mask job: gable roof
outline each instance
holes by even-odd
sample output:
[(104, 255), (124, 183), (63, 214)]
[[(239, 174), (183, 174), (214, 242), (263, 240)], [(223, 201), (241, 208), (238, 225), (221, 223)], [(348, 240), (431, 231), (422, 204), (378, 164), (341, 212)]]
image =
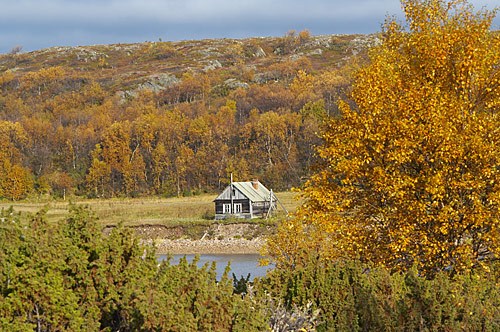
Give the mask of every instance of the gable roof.
[[(263, 185), (256, 180), (257, 188), (256, 190), (253, 186), (253, 182), (233, 182), (233, 187), (252, 202), (261, 202), (270, 201), (270, 196), (271, 192)], [(215, 200), (225, 200), (230, 199), (230, 184), (224, 190)], [(273, 200), (275, 199), (273, 196)]]

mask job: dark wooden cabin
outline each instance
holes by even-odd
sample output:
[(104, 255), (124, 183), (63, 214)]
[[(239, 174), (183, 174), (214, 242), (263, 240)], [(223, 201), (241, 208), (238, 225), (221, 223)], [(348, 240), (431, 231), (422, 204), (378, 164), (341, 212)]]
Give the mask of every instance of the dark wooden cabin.
[(255, 181), (243, 182), (234, 182), (226, 187), (220, 195), (214, 200), (215, 206), (215, 219), (218, 220), (224, 219), (229, 217), (244, 218), (248, 219), (252, 218), (265, 217), (268, 215), (270, 209), (276, 209), (276, 204), (277, 200), (273, 193), (258, 181), (254, 180)]

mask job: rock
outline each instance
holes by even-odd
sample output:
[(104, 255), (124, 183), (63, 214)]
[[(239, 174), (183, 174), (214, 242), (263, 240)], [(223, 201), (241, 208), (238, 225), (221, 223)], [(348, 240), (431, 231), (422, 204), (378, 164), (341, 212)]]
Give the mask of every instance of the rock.
[(129, 98), (134, 98), (137, 96), (137, 92), (132, 90), (121, 91), (121, 90), (116, 92), (116, 97), (117, 95), (119, 99), (119, 103), (122, 104), (126, 102)]
[(362, 51), (367, 49), (371, 47), (377, 46), (381, 44), (381, 40), (375, 35), (360, 35), (351, 41), (350, 46), (352, 55), (356, 55)]
[(319, 48), (317, 48), (317, 49), (309, 51), (307, 54), (311, 56), (317, 55), (321, 55), (323, 54), (323, 50)]
[(255, 74), (253, 78), (253, 82), (260, 84), (263, 84), (270, 81), (278, 81), (279, 79), (279, 73), (274, 71), (267, 71), (269, 72), (259, 73)]
[(243, 88), (245, 89), (249, 88), (249, 84), (240, 81), (234, 78), (230, 78), (232, 79), (226, 79), (228, 80), (224, 81), (224, 85), (231, 89)]
[(158, 82), (158, 84), (164, 87), (170, 87), (179, 83), (180, 83), (180, 80), (176, 77), (172, 75), (164, 73), (160, 73), (162, 74), (151, 75), (150, 77), (154, 79)]
[(209, 71), (217, 69), (222, 67), (222, 64), (217, 60), (210, 60), (207, 65), (203, 68), (203, 71)]
[(267, 55), (263, 49), (261, 47), (257, 47), (256, 51), (255, 49), (254, 57), (260, 58), (261, 57), (266, 57)]
[(304, 55), (301, 51), (300, 53), (293, 54), (289, 56), (289, 59), (292, 61), (297, 61), (301, 59), (301, 57), (302, 59)]
[(158, 92), (174, 85), (178, 84), (181, 81), (176, 77), (169, 74), (162, 73), (160, 74), (155, 74), (149, 76), (147, 81), (143, 83), (138, 86), (137, 90), (149, 90), (154, 92)]
[[(108, 55), (102, 52), (98, 52), (94, 50), (85, 48), (83, 47), (78, 47), (80, 48), (75, 48), (76, 53), (75, 54), (78, 61), (87, 62), (94, 62), (99, 60), (102, 58), (108, 58)], [(60, 53), (62, 52), (57, 52)]]
[(331, 47), (332, 41), (332, 36), (341, 36), (339, 35), (317, 35), (319, 36), (314, 36), (311, 40), (310, 44), (313, 48), (314, 46), (318, 47), (327, 48), (327, 49)]
[[(207, 47), (203, 49), (198, 51), (198, 52), (202, 57), (206, 58), (211, 57), (216, 57), (221, 56), (223, 55), (219, 52), (218, 51), (216, 47)], [(215, 61), (217, 61), (216, 59)]]

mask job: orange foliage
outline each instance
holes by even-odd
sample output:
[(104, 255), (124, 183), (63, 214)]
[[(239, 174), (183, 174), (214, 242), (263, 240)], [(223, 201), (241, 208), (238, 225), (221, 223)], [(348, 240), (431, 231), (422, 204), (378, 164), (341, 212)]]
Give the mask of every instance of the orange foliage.
[[(322, 255), (329, 257), (356, 257), (387, 266), (395, 270), (405, 270), (414, 265), (424, 274), (431, 276), (441, 269), (459, 272), (480, 266), (487, 259), (500, 254), (500, 72), (500, 36), (489, 30), (494, 13), (485, 11), (477, 13), (463, 0), (448, 1), (436, 0), (422, 1), (404, 0), (403, 5), (409, 25), (409, 31), (390, 19), (384, 27), (382, 44), (370, 51), (371, 63), (359, 71), (354, 84), (351, 103), (342, 102), (340, 106), (342, 117), (331, 121), (323, 134), (324, 144), (317, 150), (322, 160), (321, 168), (307, 183), (303, 193), (307, 199), (297, 216), (309, 231), (315, 230), (326, 235), (313, 241), (321, 241)], [(278, 259), (288, 259), (274, 249)], [(288, 233), (274, 240), (279, 243)]]

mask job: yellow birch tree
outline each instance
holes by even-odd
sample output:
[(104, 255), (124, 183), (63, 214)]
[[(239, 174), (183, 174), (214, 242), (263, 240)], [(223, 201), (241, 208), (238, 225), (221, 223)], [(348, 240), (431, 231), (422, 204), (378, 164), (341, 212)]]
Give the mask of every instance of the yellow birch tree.
[(28, 140), (26, 132), (19, 122), (0, 121), (0, 198), (7, 198), (11, 200), (17, 200), (25, 197), (33, 188), (33, 183), (32, 176), (28, 169), (22, 166), (22, 150), (28, 147)]
[[(295, 231), (300, 223), (302, 232), (321, 233), (320, 253), (327, 258), (357, 258), (386, 266), (394, 270), (404, 270), (415, 265), (422, 274), (430, 277), (439, 270), (449, 270), (455, 273), (484, 265), (485, 260), (500, 255), (500, 34), (490, 28), (496, 11), (476, 10), (465, 0), (402, 0), (407, 26), (388, 19), (383, 28), (381, 43), (370, 51), (370, 63), (357, 73), (350, 100), (340, 103), (341, 116), (330, 121), (322, 136), (324, 143), (317, 151), (322, 161), (320, 168), (304, 186), (305, 201), (294, 221), (281, 225), (281, 237), (286, 238), (287, 228)], [(276, 237), (270, 240), (270, 246), (280, 263), (279, 246), (281, 239)]]

